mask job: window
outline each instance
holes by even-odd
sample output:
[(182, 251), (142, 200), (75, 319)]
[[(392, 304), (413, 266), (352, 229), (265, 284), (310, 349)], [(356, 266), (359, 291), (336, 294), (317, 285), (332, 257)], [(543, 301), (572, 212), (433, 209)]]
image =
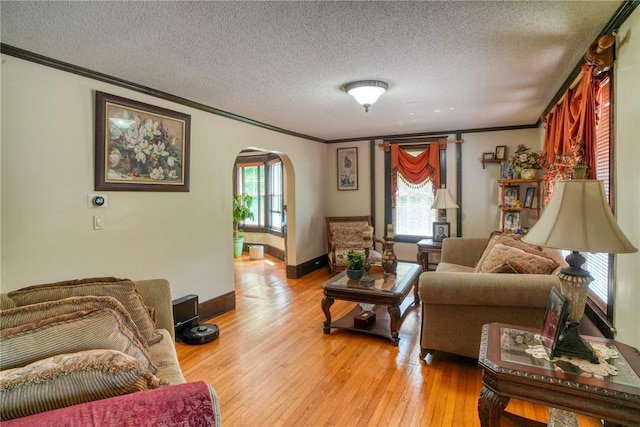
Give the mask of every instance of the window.
[(432, 182), (428, 179), (417, 185), (410, 185), (403, 179), (402, 175), (398, 171), (396, 206), (393, 210), (394, 226), (394, 233), (400, 235), (429, 236), (433, 233), (432, 224), (435, 220), (434, 210), (431, 208), (434, 198)]
[(249, 231), (269, 231), (282, 234), (283, 196), (283, 174), (282, 163), (279, 157), (274, 155), (267, 155), (263, 156), (255, 156), (239, 157), (236, 162), (236, 171), (235, 194), (247, 193), (253, 197), (251, 209), (255, 217), (245, 221), (244, 228)]
[(283, 209), (283, 190), (282, 167), (282, 162), (278, 160), (276, 161), (270, 161), (267, 165), (267, 174), (268, 178), (267, 193), (268, 197), (267, 201), (268, 219), (267, 223), (270, 229), (277, 231), (282, 231)]
[(385, 158), (386, 168), (389, 172), (386, 177), (388, 192), (385, 202), (385, 220), (393, 224), (393, 228), (396, 241), (414, 243), (433, 234), (433, 224), (436, 220), (436, 213), (431, 207), (434, 200), (434, 191), (440, 181), (440, 145), (436, 142), (427, 144), (392, 144), (390, 155)]

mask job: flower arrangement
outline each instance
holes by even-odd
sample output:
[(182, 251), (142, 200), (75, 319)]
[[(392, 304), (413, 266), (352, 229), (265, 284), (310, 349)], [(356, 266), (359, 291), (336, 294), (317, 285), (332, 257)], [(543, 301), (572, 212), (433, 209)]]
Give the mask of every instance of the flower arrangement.
[(111, 123), (110, 129), (109, 156), (109, 174), (119, 178), (129, 177), (134, 178), (144, 178), (156, 181), (179, 180), (182, 163), (180, 148), (176, 145), (175, 140), (163, 126), (161, 122), (138, 116), (136, 116), (123, 128)]
[(541, 151), (535, 152), (521, 144), (518, 145), (514, 155), (513, 155), (508, 159), (508, 163), (519, 173), (524, 169), (537, 169), (535, 170), (543, 169), (545, 161), (545, 154)]

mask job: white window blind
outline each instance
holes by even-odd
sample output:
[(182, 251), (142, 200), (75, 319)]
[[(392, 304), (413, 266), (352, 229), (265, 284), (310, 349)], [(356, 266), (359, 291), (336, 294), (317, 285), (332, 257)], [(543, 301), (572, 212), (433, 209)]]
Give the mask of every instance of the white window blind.
[[(611, 205), (610, 192), (610, 131), (609, 127), (610, 121), (610, 92), (609, 77), (602, 81), (602, 102), (600, 110), (600, 115), (596, 127), (596, 145), (595, 149), (596, 163), (596, 178), (604, 182), (605, 193)], [(586, 253), (585, 256), (587, 261), (584, 268), (590, 272), (594, 279), (590, 286), (589, 298), (599, 307), (606, 316), (607, 313), (607, 306), (609, 298), (609, 266), (610, 258), (609, 254), (600, 253), (596, 254)]]

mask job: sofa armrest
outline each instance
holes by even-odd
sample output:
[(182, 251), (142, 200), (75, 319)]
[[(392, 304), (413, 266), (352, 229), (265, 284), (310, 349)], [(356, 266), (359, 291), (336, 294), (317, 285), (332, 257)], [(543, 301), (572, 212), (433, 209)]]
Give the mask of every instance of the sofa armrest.
[(157, 320), (157, 328), (162, 329), (166, 329), (169, 333), (175, 342), (175, 335), (172, 299), (170, 285), (168, 281), (164, 279), (151, 279), (149, 280), (143, 280), (135, 281), (136, 289), (143, 299), (145, 304), (155, 308)]
[(481, 256), (487, 243), (488, 239), (486, 238), (481, 238), (463, 237), (461, 238), (445, 238), (442, 244), (441, 261), (446, 263), (462, 265), (470, 267), (474, 267)]
[(419, 296), (424, 305), (449, 305), (531, 307), (546, 307), (552, 286), (560, 287), (560, 282), (556, 275), (509, 274), (475, 273), (452, 273), (424, 272), (419, 279)]

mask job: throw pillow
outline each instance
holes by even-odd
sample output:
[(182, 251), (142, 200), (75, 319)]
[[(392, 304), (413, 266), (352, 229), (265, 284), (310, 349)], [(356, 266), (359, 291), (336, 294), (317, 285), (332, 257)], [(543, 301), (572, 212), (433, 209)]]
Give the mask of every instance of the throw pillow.
[(156, 329), (150, 317), (142, 298), (136, 291), (134, 282), (125, 279), (109, 278), (88, 278), (83, 279), (31, 286), (10, 292), (8, 296), (14, 300), (18, 306), (60, 299), (69, 297), (86, 295), (109, 296), (116, 298), (128, 311), (149, 346), (162, 340), (162, 336)]
[(480, 269), (488, 255), (496, 244), (501, 244), (517, 248), (536, 255), (548, 257), (544, 252), (542, 247), (523, 242), (520, 235), (512, 234), (508, 234), (498, 231), (491, 232), (491, 234), (480, 258), (476, 264), (473, 272), (480, 272)]
[(108, 296), (82, 296), (78, 297), (72, 297), (51, 301), (26, 305), (4, 310), (0, 310), (0, 329), (12, 328), (23, 324), (36, 322), (40, 320), (57, 316), (63, 314), (71, 313), (81, 310), (108, 308), (119, 314), (122, 323), (129, 328), (136, 338), (146, 347), (148, 347), (146, 339), (142, 335), (129, 313), (119, 301), (112, 297)]
[(135, 358), (115, 350), (91, 350), (70, 354), (63, 354), (40, 360), (24, 367), (0, 371), (0, 419), (4, 421), (55, 409), (143, 390), (159, 388), (164, 382), (156, 377)]
[(111, 349), (120, 351), (133, 357), (140, 361), (144, 367), (156, 372), (156, 368), (153, 364), (147, 349), (143, 345), (122, 322), (118, 314), (109, 308), (82, 310), (45, 319), (11, 328), (3, 329), (0, 333), (2, 344), (0, 348), (0, 370), (8, 369), (26, 365), (41, 359), (64, 353), (70, 353), (93, 349)]
[(547, 257), (529, 253), (521, 249), (501, 244), (496, 244), (491, 250), (481, 266), (479, 272), (484, 273), (492, 272), (497, 269), (503, 268), (505, 263), (516, 272), (527, 274), (550, 274), (559, 265), (556, 261)]

